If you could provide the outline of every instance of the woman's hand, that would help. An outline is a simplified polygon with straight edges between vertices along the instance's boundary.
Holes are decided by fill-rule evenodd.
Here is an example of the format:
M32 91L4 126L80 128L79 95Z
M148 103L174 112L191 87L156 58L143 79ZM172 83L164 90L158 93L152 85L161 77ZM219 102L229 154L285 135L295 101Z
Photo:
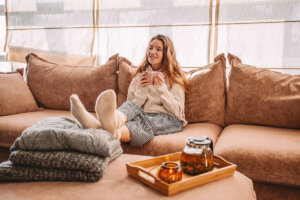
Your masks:
M157 72L154 74L153 81L153 85L162 85L165 81L164 76L161 72Z
M142 88L149 85L161 85L165 82L164 77L164 75L160 72L145 72L141 74L140 79L140 87Z
M154 84L153 83L153 79L149 78L148 74L146 73L142 73L140 77L140 87L142 88L146 86Z

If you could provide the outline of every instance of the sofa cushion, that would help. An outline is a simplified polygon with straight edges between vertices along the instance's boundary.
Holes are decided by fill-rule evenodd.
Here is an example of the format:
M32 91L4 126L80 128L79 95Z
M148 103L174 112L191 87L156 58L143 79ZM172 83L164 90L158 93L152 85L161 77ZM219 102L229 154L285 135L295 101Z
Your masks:
M133 65L130 61L123 57L119 57L118 66L119 71L118 76L118 82L117 99L117 103L118 107L127 100L128 89L133 75L136 72L137 68L137 67Z
M144 155L148 155L155 156L172 153L178 152L183 150L183 149L186 144L186 138L191 137L206 136L212 139L214 145L222 130L221 126L211 123L195 123L193 124L189 124L180 132L171 134L155 136L154 138L143 146L138 148L130 146L128 143L122 143L124 153Z
M97 67L87 66L71 66L52 63L34 54L30 54L26 57L27 61L27 79L29 87L38 103L43 107L62 110L70 110L70 102L69 98L71 94L77 94L89 112L94 112L95 102L98 95L103 91L109 89L117 90L117 77L116 73L117 69L117 61L118 55L115 55L110 58L107 63Z
M211 64L201 68L187 72L186 74L189 81L190 82L189 91L186 95L185 104L185 112L186 120L190 123L203 122L207 122L214 123L221 126L224 126L225 104L226 80L226 76L225 72L226 66L226 61L223 53L214 59L215 62ZM132 63L125 58L120 58L119 63L118 86L118 90L117 94L118 98L118 107L127 99L127 94L131 79L137 68L136 66L132 65Z
M225 128L217 141L215 150L215 154L219 155L231 162L237 164L237 170L254 180L264 182L278 183L280 184L300 186L299 165L300 167L300 147L299 143L300 139L300 130L261 126L251 125L240 125L236 124L234 125L230 125Z
M0 117L0 147L9 147L12 145L16 138L20 136L23 131L24 130L29 127L36 123L38 121L44 118L49 117L54 117L63 116L68 117L74 120L74 119L69 111L51 110L46 109L35 112L21 113L13 115L3 116Z
M243 64L239 58L228 53L228 59L231 66L231 71L229 77L229 82L227 98L226 113L226 125L235 123L263 125L290 128L300 128L300 75L289 75L280 73Z
M8 115L26 112L31 112L39 110L38 106L32 94L23 78L21 74L17 72L12 72L14 73L0 73L0 116Z
M225 107L226 78L226 61L223 53L214 59L215 62L207 66L194 70L187 72L187 77L190 83L189 91L186 95L185 104L185 115L186 119L189 123L200 122L208 122L217 124L224 127Z

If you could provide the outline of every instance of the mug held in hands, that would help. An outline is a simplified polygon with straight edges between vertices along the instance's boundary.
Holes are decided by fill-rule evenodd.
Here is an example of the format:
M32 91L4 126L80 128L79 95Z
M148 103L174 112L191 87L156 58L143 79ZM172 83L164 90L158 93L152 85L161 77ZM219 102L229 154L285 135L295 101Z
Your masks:
M148 85L153 85L154 83L154 79L156 75L157 77L157 72L152 72L146 71L144 72L143 73L143 74L149 82L150 84Z

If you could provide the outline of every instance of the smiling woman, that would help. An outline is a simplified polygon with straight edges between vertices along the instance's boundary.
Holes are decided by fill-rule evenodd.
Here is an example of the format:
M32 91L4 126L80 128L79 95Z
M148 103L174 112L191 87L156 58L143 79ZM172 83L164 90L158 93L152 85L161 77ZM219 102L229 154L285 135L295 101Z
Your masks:
M127 100L117 109L117 101L115 92L112 90L106 90L99 95L96 101L95 111L97 115L97 119L88 113L77 95L71 95L70 99L71 103L71 113L80 123L82 128L101 128L109 132L116 138L123 142L130 142L131 146L140 147L152 140L155 136L178 132L182 130L187 124L184 113L185 99L185 92L188 86L188 82L177 61L174 47L171 39L167 36L161 35L157 35L150 40L148 48L144 60L137 70L133 77L128 89ZM155 72L155 77L148 77Z
M148 62L151 64L153 70L155 71L160 70L163 57L163 51L164 47L162 41L161 41L158 39L154 39L150 44L147 51Z

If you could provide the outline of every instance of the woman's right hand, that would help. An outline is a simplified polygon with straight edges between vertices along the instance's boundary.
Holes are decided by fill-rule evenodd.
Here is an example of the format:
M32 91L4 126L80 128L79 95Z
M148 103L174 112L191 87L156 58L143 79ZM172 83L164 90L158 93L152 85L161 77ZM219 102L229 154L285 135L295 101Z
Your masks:
M139 81L140 85L141 88L148 86L148 85L152 85L152 81L151 78L149 78L147 73L142 73L140 77L140 83Z

